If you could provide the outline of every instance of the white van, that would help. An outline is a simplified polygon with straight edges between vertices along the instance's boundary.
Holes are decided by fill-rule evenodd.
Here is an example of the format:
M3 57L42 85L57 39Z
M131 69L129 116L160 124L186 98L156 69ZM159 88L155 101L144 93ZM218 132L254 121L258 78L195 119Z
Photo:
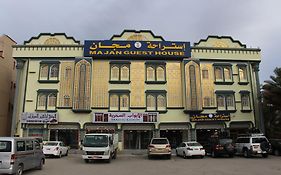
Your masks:
M41 170L45 161L45 157L39 143L35 138L13 137L0 137L0 174L13 174L20 175L26 170L35 168Z

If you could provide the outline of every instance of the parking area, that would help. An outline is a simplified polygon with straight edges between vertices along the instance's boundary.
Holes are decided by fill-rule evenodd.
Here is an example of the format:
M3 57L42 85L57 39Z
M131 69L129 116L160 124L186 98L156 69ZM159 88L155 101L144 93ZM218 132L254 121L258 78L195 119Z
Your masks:
M98 161L91 163L84 163L79 153L74 152L65 157L60 158L62 159L54 158L47 158L43 170L32 170L25 173L27 175L59 175L63 174L74 175L91 175L95 174L102 175L145 175L180 175L184 174L199 175L206 175L204 174L213 175L262 175L266 174L275 175L281 175L281 156L270 156L267 158L256 157L252 158L247 158L236 156L233 158L212 158L207 156L203 159L198 158L190 159L184 159L173 155L171 159L155 158L149 160L144 151L140 151L133 154L130 150L119 154L116 160L111 161L111 163L106 163L102 161Z

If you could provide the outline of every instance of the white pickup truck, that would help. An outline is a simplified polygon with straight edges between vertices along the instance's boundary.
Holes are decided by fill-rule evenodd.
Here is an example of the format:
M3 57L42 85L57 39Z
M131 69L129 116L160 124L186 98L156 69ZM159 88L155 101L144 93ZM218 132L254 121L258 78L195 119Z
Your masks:
M111 160L112 159L116 159L117 155L118 147L118 136L117 134L99 133L93 133L89 134L86 134L82 142L82 146L83 153L82 157L87 164L90 160L100 160L98 159L106 160L109 164Z

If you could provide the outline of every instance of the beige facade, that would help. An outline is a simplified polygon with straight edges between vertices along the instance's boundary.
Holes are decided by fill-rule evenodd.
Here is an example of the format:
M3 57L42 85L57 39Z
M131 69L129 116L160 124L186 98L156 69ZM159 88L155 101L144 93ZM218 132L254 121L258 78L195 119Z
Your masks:
M16 45L16 42L8 36L6 35L1 35L0 38L0 85L1 83L0 90L0 136L10 136L10 132L12 116L13 106L14 94L16 86L16 67L15 69L16 63L12 56L12 45Z
M83 57L84 46L73 38L59 33L57 34L41 34L37 37L33 37L23 45L15 45L13 56L17 59L19 76L17 94L17 107L14 114L14 127L19 135L40 136L47 140L61 139L73 147L77 147L82 136L88 131L103 132L114 132L119 133L120 149L142 149L146 147L150 138L154 136L168 137L172 144L177 144L181 141L188 140L196 140L204 142L207 136L217 131L224 132L232 136L241 132L245 132L254 127L259 127L258 122L259 116L257 86L258 66L261 59L260 54L260 49L249 49L243 44L229 37L210 36L206 39L194 44L191 48L191 57L157 58L147 56L139 57ZM154 41L161 42L165 40L161 37L156 36L150 31L140 31L128 30L119 35L115 35L109 40L114 41L143 41L147 42ZM121 115L127 119L138 114L143 120L136 122L113 122L114 117ZM24 117L37 116L42 115L38 122L22 122ZM40 120L49 114L54 122Z

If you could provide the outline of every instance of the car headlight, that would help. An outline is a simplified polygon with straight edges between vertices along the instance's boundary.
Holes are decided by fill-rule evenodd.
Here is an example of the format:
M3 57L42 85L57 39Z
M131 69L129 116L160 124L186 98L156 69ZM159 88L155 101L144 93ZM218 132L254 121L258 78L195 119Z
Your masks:
M105 150L104 153L104 155L109 155L110 151L109 150Z
M82 152L83 155L87 155L87 153L84 149Z

